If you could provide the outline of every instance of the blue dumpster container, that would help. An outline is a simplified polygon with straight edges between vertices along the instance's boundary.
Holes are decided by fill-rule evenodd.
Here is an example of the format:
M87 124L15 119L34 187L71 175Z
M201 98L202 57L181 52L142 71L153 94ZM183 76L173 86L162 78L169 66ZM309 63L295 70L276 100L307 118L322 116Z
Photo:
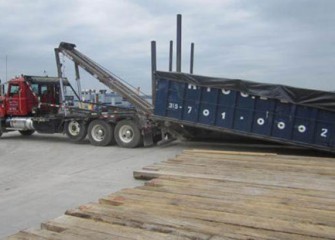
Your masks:
M273 141L297 145L335 152L335 93L329 92L290 87L281 85L266 84L236 79L216 78L192 75L183 73L157 71L155 75L156 85L156 98L154 114L157 119L174 122L185 125L231 133Z

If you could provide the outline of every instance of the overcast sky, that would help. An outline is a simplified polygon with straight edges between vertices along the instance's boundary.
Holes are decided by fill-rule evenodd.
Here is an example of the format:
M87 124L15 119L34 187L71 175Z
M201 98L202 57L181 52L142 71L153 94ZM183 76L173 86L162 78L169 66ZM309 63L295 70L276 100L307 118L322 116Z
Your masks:
M145 92L150 93L150 41L156 40L158 48L158 70L168 70L168 55L169 41L176 39L176 14L183 14L183 72L189 72L190 43L195 42L195 53L194 74L245 79L259 82L276 83L307 88L335 91L335 1L331 0L162 0L35 0L0 0L1 17L0 26L0 78L4 80L13 76L22 74L42 75L46 72L50 76L56 76L56 67L54 57L54 49L62 41L72 42L77 45L77 49L135 86L140 86ZM83 88L102 88L96 81L83 74L84 81ZM65 59L65 75L70 79L74 79L71 62Z

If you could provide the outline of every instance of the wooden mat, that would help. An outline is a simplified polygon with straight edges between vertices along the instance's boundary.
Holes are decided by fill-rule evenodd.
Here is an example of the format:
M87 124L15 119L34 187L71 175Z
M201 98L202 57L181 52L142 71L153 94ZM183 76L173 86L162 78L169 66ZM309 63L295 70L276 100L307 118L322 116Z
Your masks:
M23 230L7 239L178 239L202 239L206 240L235 239L251 240L255 239L335 239L335 159L280 155L265 153L216 151L206 150L187 150L178 156L135 172L133 177L150 180L144 186L131 189L125 189L102 198L96 203L90 203L68 211L62 216L42 224L41 229L35 230Z

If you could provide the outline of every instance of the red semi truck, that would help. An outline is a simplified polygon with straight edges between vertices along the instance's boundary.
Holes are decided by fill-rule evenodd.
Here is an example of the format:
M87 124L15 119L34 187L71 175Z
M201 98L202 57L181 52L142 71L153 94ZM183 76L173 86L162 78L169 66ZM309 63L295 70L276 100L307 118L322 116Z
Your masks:
M87 135L91 144L99 146L104 146L116 143L121 147L132 148L143 144L146 146L153 144L153 138L161 133L150 118L152 109L152 105L131 89L130 89L114 76L109 73L87 57L77 51L74 44L61 43L59 47L55 49L58 72L58 77L22 76L14 78L1 86L2 93L0 97L0 137L4 132L14 131L18 131L23 135L27 136L31 135L36 131L40 133L64 133L68 136L70 140L77 142L83 140ZM63 54L73 60L75 64L78 82L80 78L79 75L78 66L89 72L107 86L125 97L132 103L135 108L133 109L95 104L93 109L84 108L80 98L67 79L62 78L61 68L61 64L59 60L59 54ZM78 104L74 105L73 98L77 98ZM4 86L6 85L7 92L4 94Z

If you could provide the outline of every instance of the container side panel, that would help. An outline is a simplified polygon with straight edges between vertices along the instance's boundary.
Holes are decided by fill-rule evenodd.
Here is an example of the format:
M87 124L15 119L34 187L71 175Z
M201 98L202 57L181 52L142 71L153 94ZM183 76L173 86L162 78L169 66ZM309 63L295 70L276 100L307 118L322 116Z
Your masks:
M168 97L167 112L166 116L173 118L181 119L183 110L183 100L185 84L177 82L172 81L171 80L169 84ZM161 96L157 95L156 97L158 98Z
M216 126L230 129L233 128L233 124L235 108L226 106L218 105L217 108L216 122Z
M218 93L218 89L212 88L207 88L203 87L201 88L202 94L202 102L207 103L216 104L217 100Z
M189 121L192 122L197 122L197 118L199 113L199 103L196 101L186 100L184 101L183 116L183 120Z
M183 114L182 119L188 121L193 122L197 122L199 111L199 101L201 93L201 88L198 86L190 84L186 84L185 89L185 96L183 110Z
M203 101L200 107L200 112L198 113L199 119L198 117L199 122L204 124L213 125L215 124L216 116L216 111L217 105L212 104L204 102Z
M274 120L272 130L272 136L273 136L277 138L281 138L287 140L291 139L293 124L292 112L294 112L294 110L291 104L286 103L282 103L277 101L274 114Z
M245 109L241 108L237 108L235 111L234 118L234 129L241 131L251 132L251 129L253 117L253 110Z
M255 133L262 135L270 135L273 123L273 115L275 104L275 100L270 99L266 99L256 98L255 103L255 107L253 123L252 130Z
M251 96L245 93L240 92L238 95L237 102L237 108L249 109L249 110L254 108L255 97L253 96Z
M164 79L159 79L156 86L156 94L155 107L154 111L155 115L164 116L166 116L167 105L168 99L168 93L169 81Z
M293 135L293 140L294 140L311 144L313 143L313 135L315 128L316 115L317 113L316 109L311 108L303 106L296 106L295 118L294 122Z
M198 120L199 122L204 124L213 125L215 124L216 116L217 103L218 89L201 87L201 93L200 110L198 114Z
M314 137L314 142L319 145L333 147L334 147L335 140L334 142L335 135L334 137L335 131L335 125L334 127L335 119L335 113L330 112L321 110L318 113L317 117L316 126Z
M219 97L218 104L222 106L235 107L236 98L237 92L232 90L219 89Z
M185 97L186 100L197 101L199 101L201 88L198 86L190 84L186 84L186 88Z
M193 85L187 82L167 80L163 78L157 79L155 110L154 111L155 115L166 117L180 121L184 124L197 127L201 127L262 138L286 143L299 144L305 146L310 146L321 149L327 149L335 152L335 113L328 110L319 109L311 106L299 105L292 103L282 102L276 99L249 95L235 90Z
M251 130L253 119L253 113L255 101L255 97L249 95L245 93L240 92L237 96L236 107L234 118L234 128L237 130L250 132Z

